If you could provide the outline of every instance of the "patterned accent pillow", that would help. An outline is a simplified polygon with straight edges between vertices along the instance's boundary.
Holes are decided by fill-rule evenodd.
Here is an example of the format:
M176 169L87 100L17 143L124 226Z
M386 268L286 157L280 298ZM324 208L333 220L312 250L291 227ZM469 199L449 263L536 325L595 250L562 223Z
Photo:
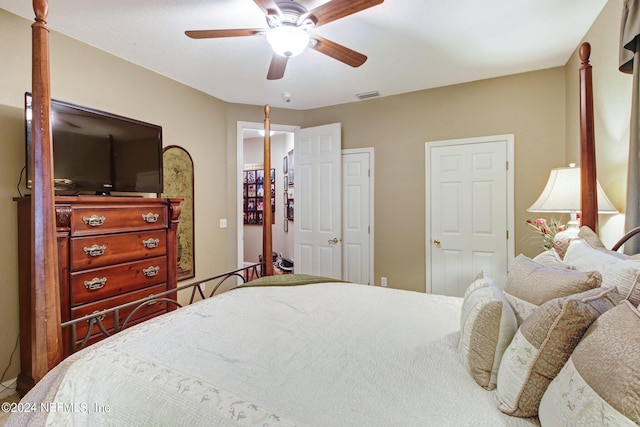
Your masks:
M542 305L524 321L504 354L498 375L497 387L498 407L501 411L510 415L525 417L536 416L541 399L550 382L558 373L567 361L586 330L599 316L615 306L619 299L616 288L596 288L577 294L551 300Z
M585 291L600 286L602 278L600 272L582 272L563 269L549 268L537 263L523 255L519 255L512 261L507 278L504 294L514 310L519 325L540 305L549 300Z
M640 375L638 371L640 364L640 313L630 302L623 302L597 319L586 333L566 364L549 386L542 399L539 410L539 419L543 425L588 425L635 426L640 424Z
M460 355L475 381L481 386L489 390L495 389L498 371L503 353L509 344L517 329L517 322L512 309L500 290L486 274L480 273L466 291L462 307L461 318L461 331L459 345Z

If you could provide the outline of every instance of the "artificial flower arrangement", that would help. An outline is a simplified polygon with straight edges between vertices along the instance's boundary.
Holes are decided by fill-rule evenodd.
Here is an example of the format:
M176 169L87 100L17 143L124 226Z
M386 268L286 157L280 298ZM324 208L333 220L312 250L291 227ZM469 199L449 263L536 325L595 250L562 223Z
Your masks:
M539 237L545 250L548 250L554 248L554 239L556 234L566 229L566 225L554 219L550 219L548 222L546 218L539 218L532 221L528 219L526 222L529 226L533 227L536 231L536 237Z

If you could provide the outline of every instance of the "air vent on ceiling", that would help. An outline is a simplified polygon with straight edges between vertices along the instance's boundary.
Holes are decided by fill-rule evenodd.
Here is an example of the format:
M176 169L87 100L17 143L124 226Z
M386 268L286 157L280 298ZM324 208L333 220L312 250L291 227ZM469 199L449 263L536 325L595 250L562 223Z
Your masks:
M360 99L366 99L376 97L380 95L381 94L377 91L368 91L370 92L365 92L357 94L355 95Z

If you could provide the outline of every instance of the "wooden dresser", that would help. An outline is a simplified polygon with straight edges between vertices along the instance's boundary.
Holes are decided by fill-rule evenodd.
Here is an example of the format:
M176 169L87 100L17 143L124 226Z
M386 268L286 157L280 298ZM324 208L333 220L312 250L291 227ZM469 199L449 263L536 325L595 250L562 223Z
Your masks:
M82 197L63 196L55 198L61 309L61 322L78 318L174 288L177 283L177 250L176 233L180 211L180 199L129 197ZM31 373L32 335L34 329L43 325L32 325L31 286L31 201L29 197L16 198L18 209L20 334L21 373L18 378L18 389L23 393L34 385ZM141 322L175 308L172 304L157 302L136 311L126 326ZM72 353L73 346L70 328L63 328L64 357ZM87 334L89 323L83 323L77 326L75 342L78 346ZM113 315L108 315L101 321L109 333L113 333L115 320ZM94 343L105 337L95 325L88 343ZM120 311L118 322L119 326L135 307L129 307Z

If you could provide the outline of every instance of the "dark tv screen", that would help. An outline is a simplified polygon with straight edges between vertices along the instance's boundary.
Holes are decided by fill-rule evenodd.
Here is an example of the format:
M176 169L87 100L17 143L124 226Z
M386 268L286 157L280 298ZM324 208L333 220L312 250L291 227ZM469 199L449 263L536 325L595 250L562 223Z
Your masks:
M51 120L55 187L58 194L107 194L115 192L161 193L163 189L162 162L162 127L155 125L105 112L52 99L51 104ZM31 120L32 108L31 93L25 93L25 102L27 187L31 188L30 160L32 143L31 138Z

